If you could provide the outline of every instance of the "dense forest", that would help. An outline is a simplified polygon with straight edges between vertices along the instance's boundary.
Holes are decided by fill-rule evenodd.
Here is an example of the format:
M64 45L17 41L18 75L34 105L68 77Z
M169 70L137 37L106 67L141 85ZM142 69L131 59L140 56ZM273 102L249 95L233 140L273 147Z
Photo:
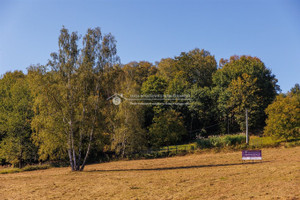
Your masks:
M112 154L121 157L146 149L191 142L197 138L243 132L245 128L245 109L249 114L249 130L251 134L260 135L264 134L287 138L300 136L300 93L298 84L286 94L281 94L275 76L258 57L232 55L229 59L222 59L218 62L209 51L197 48L187 52L183 52L173 58L164 58L155 63L145 61L122 64L117 54L116 40L112 34L102 34L100 28L91 29L82 37L76 32L70 32L65 28L61 28L58 43L59 47L58 52L52 53L47 65L36 65L28 67L26 74L20 71L8 72L0 78L0 160L4 163L10 163L19 167L42 161L50 161L67 162L74 171L83 170L87 162L99 162L105 154ZM148 99L141 98L133 104L132 97L148 97ZM120 96L118 103L113 103L114 96Z

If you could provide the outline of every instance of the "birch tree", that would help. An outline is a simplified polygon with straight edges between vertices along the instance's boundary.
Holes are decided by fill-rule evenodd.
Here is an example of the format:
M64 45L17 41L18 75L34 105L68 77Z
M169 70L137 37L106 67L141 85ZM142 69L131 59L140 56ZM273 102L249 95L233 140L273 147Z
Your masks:
M82 171L85 167L95 134L101 133L101 124L102 120L101 113L101 109L104 100L103 93L101 86L101 79L104 71L120 60L116 54L116 42L112 34L102 35L100 28L89 29L82 39L82 50L78 46L80 39L79 35L75 32L70 33L64 26L61 30L59 38L59 52L51 54L51 59L48 64L44 74L40 76L39 82L42 86L35 93L47 100L47 103L41 101L36 104L34 124L32 124L37 136L36 142L41 134L54 134L53 127L45 126L45 121L54 121L56 126L55 131L63 140L72 171ZM41 121L41 118L46 119Z

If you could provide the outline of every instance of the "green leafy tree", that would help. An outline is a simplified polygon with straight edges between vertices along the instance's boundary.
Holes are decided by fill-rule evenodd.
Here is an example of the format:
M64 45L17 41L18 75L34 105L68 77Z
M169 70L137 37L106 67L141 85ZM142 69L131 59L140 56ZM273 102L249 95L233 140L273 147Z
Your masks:
M257 78L251 78L248 74L244 73L242 77L238 77L237 79L232 81L227 89L229 93L230 97L229 96L229 101L227 101L227 108L231 109L232 114L235 118L239 125L241 130L245 130L245 113L246 109L248 109L249 117L249 126L252 127L257 124L256 119L258 119L260 112L259 108L263 107L261 106L262 102L261 98L258 94L259 90L257 86L256 85Z
M300 94L291 92L286 95L281 94L277 96L275 101L267 107L266 112L268 116L266 123L267 124L264 130L264 134L278 138L283 138L287 140L300 137Z
M131 153L139 152L144 149L147 145L146 137L146 133L142 126L143 126L143 118L140 116L143 116L143 107L135 105L131 105L126 100L119 105L119 109L115 118L115 127L112 139L112 145L113 149L116 153L122 157Z
M221 134L228 133L233 133L238 132L242 129L239 128L242 127L238 124L234 115L233 108L235 107L230 106L230 102L231 92L226 88L222 88L218 86L212 88L212 90L215 95L214 96L214 102L218 105L214 106L217 111L215 116L218 120L218 126L220 135Z
M290 91L290 93L295 94L300 94L300 86L298 83L296 84L295 85Z
M203 49L201 50L197 48L187 52L183 52L178 56L173 59L172 58L162 59L158 64L158 70L157 74L167 80L168 82L174 79L178 72L183 72L186 79L189 83L189 86L196 84L201 87L208 86L212 85L212 75L217 69L217 63L214 57L207 51Z
M204 129L205 131L201 134L205 133L204 136L206 136L210 134L216 134L218 130L216 124L218 124L218 112L216 98L217 93L213 90L208 87L198 87L196 84L192 87L191 92L191 96L192 100L189 106L189 110L193 115L194 119L193 120L193 127L197 129L198 130Z
M177 72L174 78L169 82L165 92L165 94L170 95L184 95L184 94L188 89L190 85L186 79L186 74L184 72L180 71L178 72Z
M32 135L32 139L34 143L38 148L38 154L41 161L51 160L62 161L67 158L67 153L66 136L63 129L64 125L62 119L62 112L59 112L56 106L52 106L52 102L49 97L50 94L55 93L59 94L59 89L57 86L51 85L51 79L52 73L46 73L47 68L44 66L30 66L28 69L28 80L31 91L34 98L33 106L34 116L31 123L31 127L33 131Z
M168 110L163 113L162 113L158 116L154 117L154 123L150 126L149 131L150 135L151 135L153 143L153 145L157 147L164 146L168 146L177 144L186 133L186 128L185 130L183 119L180 115L181 114L173 110Z
M144 82L141 88L141 94L144 95L145 99L150 99L147 102L156 104L160 104L164 103L164 94L167 87L167 83L165 79L156 75L153 75L148 77L147 81ZM147 125L151 124L154 113L159 113L166 109L166 107L162 105L150 105L147 110L146 113L147 117L146 122Z
M174 59L170 58L165 58L167 59L160 59L162 60L158 63L157 68L158 68L157 75L163 77L164 79L168 81L172 80L175 76L180 70L176 64L176 61Z
M139 62L131 62L125 65L124 64L123 71L126 72L126 75L136 82L139 86L142 86L143 82L145 82L149 76L155 75L158 69L149 62L143 61Z
M163 95L167 87L167 83L165 79L155 75L151 75L153 76L148 77L147 81L144 82L141 89L141 93L147 95Z
M31 128L30 124L33 117L33 113L32 106L33 100L25 75L21 72L17 71L12 73L10 72L4 75L4 76L0 81L0 91L1 95L0 102L0 131L2 139L0 146L0 157L4 158L7 162L11 163L15 166L22 168L26 163L30 163L35 158L36 150L35 146L31 143Z
M191 86L187 79L186 73L182 71L178 71L174 77L173 79L168 82L168 85L165 91L165 102L168 103L166 109L173 110L174 110L179 113L180 113L184 121L184 124L186 128L190 127L192 130L192 123L194 122L190 111L188 107L188 105L190 102L190 88ZM190 135L184 135L186 136L181 139L184 141L188 141L190 140L192 136Z
M201 50L197 48L187 52L183 52L178 56L173 59L172 58L162 59L158 64L158 71L157 75L167 80L168 85L165 92L166 95L190 95L193 89L195 95L197 89L204 87L211 87L212 83L212 77L213 73L217 70L217 63L213 55L212 55L207 51L203 49ZM198 113L201 112L196 105L199 98L194 96L193 102L195 103L190 107L184 106L170 106L169 108L173 109L181 113L184 119L185 123L185 127L188 128L190 133L189 136L190 139L194 138L192 133L196 133L196 130L203 128L204 124L209 124L210 120L206 121L200 120ZM176 102L180 102L179 98Z
M177 57L175 57L176 64L176 68L186 73L187 79L187 80L191 85L196 84L201 87L207 86L211 86L212 82L212 75L217 69L217 63L214 56L213 56L207 51L203 49L202 50L195 48L197 49L192 50L187 53L183 52Z
M264 64L261 60L255 57L247 56L232 56L229 61L223 60L220 64L221 68L218 69L213 75L213 86L219 88L220 92L218 99L220 105L217 107L221 108L221 116L229 119L232 112L232 107L229 106L231 101L229 92L227 89L233 81L238 79L239 76L243 80L242 75L245 74L249 75L251 80L255 80L255 87L257 88L257 92L255 92L255 98L259 99L258 107L255 112L255 116L252 115L252 119L254 119L252 127L255 127L255 129L262 130L265 125L264 120L265 122L266 116L264 110L274 99L278 91L280 90L277 84L277 80L268 68Z
M131 153L139 152L147 146L146 136L146 132L143 128L144 120L143 116L144 114L144 107L137 105L131 104L135 102L132 102L124 99L120 105L115 105L117 111L115 114L113 122L112 122L114 127L112 131L112 148L116 153L122 157ZM138 83L134 80L125 72L119 82L120 86L119 90L125 98L128 97L130 98L130 95L137 95L140 87Z

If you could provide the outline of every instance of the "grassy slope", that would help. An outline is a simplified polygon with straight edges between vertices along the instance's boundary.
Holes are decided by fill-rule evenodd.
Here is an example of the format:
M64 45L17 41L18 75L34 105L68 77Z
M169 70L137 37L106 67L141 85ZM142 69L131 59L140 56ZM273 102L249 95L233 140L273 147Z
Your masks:
M28 171L33 171L38 170L47 169L51 167L50 165L33 165L31 166L27 166L21 169L17 168L10 167L8 168L2 168L1 166L0 170L0 174L16 173Z
M70 172L69 168L55 168L44 170L16 173L18 174L4 174L0 175L0 195L1 199L274 199L279 197L285 199L300 199L300 193L299 189L300 181L300 147L292 148L279 148L263 149L263 163L249 164L241 164L241 152L219 153L217 154L211 153L159 159L147 160L121 161L86 166L85 172Z

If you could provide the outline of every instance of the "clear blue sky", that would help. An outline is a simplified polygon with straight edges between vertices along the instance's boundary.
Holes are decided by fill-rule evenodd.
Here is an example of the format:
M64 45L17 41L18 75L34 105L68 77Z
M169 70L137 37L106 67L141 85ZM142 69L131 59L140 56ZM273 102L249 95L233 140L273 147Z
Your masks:
M104 33L110 32L117 38L118 52L122 63L146 60L154 63L162 58L178 56L180 52L192 50L196 47L210 51L216 58L218 62L220 58L229 58L232 54L258 56L276 76L283 92L287 91L296 83L300 83L300 1L252 0L227 0L199 1L183 0L179 1L163 0L151 1L145 0L75 1L67 0L63 1L53 0L44 1L30 0L0 0L0 74L14 70L25 70L31 64L46 64L51 52L57 51L59 31L63 25L70 30L84 34L89 27L100 27Z

